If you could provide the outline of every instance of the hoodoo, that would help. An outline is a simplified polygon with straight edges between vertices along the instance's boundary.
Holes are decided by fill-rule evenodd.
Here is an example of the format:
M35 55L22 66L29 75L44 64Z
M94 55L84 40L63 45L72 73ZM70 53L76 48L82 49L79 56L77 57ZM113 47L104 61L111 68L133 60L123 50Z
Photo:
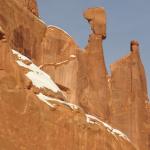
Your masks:
M90 34L89 38L88 43L86 47L83 51L80 51L79 60L79 64L78 85L78 96L80 105L83 107L86 112L89 112L97 116L106 121L108 121L109 117L109 111L108 107L109 103L109 92L107 80L107 73L104 59L103 48L102 44L103 40L106 36L106 14L104 8L90 8L85 11L84 14L85 19L89 22L92 30L91 36Z
M83 13L85 20L86 18L89 23L91 27L92 32L97 35L101 35L103 39L106 38L106 14L105 9L101 7L102 8L97 7L95 8L90 8L85 11L84 14Z

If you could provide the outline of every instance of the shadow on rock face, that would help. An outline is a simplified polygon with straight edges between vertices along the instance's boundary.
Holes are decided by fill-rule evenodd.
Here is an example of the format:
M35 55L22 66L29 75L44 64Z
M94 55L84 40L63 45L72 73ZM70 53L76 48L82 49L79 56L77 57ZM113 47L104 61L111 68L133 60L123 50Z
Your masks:
M31 58L31 54L32 56L30 48L28 48L28 46L30 42L31 37L29 29L22 26L20 26L16 28L13 32L13 44L15 48L16 49L21 53L29 58Z
M1 26L0 27L0 40L7 39L5 37L5 33Z

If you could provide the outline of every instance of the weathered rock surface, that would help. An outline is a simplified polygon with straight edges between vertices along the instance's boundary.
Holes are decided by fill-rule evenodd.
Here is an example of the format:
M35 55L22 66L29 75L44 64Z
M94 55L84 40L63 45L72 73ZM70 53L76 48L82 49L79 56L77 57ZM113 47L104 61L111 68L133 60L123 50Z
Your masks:
M16 49L23 54L24 54L30 58L35 59L40 59L39 56L41 56L40 51L40 46L41 42L44 37L47 28L46 25L42 22L41 22L39 18L38 18L29 11L21 4L20 5L20 0L1 0L0 3L0 25L6 32L6 36L8 41L11 48Z
M118 128L125 133L130 137L137 147L137 148L147 150L150 148L146 143L146 141L149 141L149 135L146 130L145 127L147 119L146 104L148 101L146 82L145 73L143 65L140 58L139 51L139 45L137 41L132 41L131 44L131 52L128 56L121 59L115 63L111 65L111 69L112 73L111 78L111 103L112 101L111 110L111 123L117 128Z
M93 33L89 36L89 40L85 50L81 51L80 52L79 57L79 61L78 82L78 92L79 104L83 107L86 112L90 112L94 115L99 116L102 120L107 121L109 120L109 101L110 97L109 96L109 92L107 80L107 73L104 59L102 43L103 38L106 37L106 29L105 31L106 25L106 17L105 12L103 8L92 8L85 11L84 15L85 17L90 23Z
M139 54L139 45L136 40L131 42L131 53L122 59L111 65L112 74L108 77L104 59L102 43L106 36L106 16L104 8L92 8L88 9L84 12L84 16L91 26L92 33L89 37L88 43L85 49L80 49L74 41L66 32L59 28L54 26L46 26L38 17L37 5L35 0L2 0L0 3L0 45L1 52L0 57L0 148L8 150L31 150L43 149L64 150L85 150L90 149L95 150L99 149L108 150L133 150L137 149L146 150L150 150L150 104L148 100L147 92L146 79L143 66ZM116 128L127 134L130 140L121 132L109 126L101 121L106 121ZM42 69L51 76L51 78L43 72L39 69ZM34 62L40 67L38 68L32 63ZM10 49L16 49L19 53ZM93 116L97 116L100 120Z
M35 15L38 16L39 16L39 14L37 6L36 0L17 0L19 4L21 4L31 12Z
M107 73L104 60L102 44L102 40L106 34L106 17L105 12L103 8L96 8L96 11L89 12L89 10L84 13L87 20L90 15L93 16L97 13L97 18L90 19L90 25L92 21L93 22L91 26L93 32L89 38L89 43L84 50L79 49L71 37L61 29L53 26L48 27L43 40L42 40L40 52L41 53L41 58L36 60L38 64L41 64L41 68L49 74L51 75L54 80L58 85L62 85L67 88L62 88L66 94L69 101L78 104L83 107L85 111L97 116L101 117L103 120L108 121L109 117L109 112L108 108L109 102L109 93L107 81ZM95 30L100 28L100 31ZM100 21L99 18L103 18ZM94 8L90 10L95 10Z
M77 103L77 93L76 95L77 87L77 81L78 61L78 57L77 59L78 51L78 47L70 36L66 32L59 28L54 26L49 26L42 41L40 50L42 54L40 60L36 60L38 64L41 64L41 69L51 75L54 80L64 93L66 94L67 98L70 102Z
M10 59L14 62L8 65L10 68L14 68L12 73L9 69L5 68L5 75L3 71L3 76L0 77L0 145L1 149L10 150L37 150L48 149L58 150L95 149L100 149L125 150L123 149L135 150L134 146L133 146L128 138L124 134L117 130L112 128L98 119L90 115L86 115L82 109L76 105L62 101L62 99L53 95L45 95L44 89L46 88L56 95L62 93L56 85L47 74L42 71L37 67L27 58L20 54L16 51L12 51L8 48L4 49L9 51L11 55ZM39 89L35 93L34 87Z
M92 30L94 34L99 35L101 35L103 39L106 38L106 14L104 8L100 8L98 7L96 8L91 8L87 9L84 13L84 17L87 19L91 26L91 30Z

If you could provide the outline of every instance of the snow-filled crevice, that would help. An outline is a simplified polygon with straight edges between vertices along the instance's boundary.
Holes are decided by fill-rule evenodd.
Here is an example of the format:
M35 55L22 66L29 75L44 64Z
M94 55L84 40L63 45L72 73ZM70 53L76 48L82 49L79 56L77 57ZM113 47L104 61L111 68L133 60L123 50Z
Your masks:
M106 123L91 115L87 114L86 115L86 119L87 123L94 124L99 124L99 123L104 126L107 130L109 132L115 136L118 135L120 137L121 137L126 140L130 142L129 138L126 136L128 135L126 135L120 131L111 127L111 126Z
M51 105L53 107L56 105L53 103L57 103L62 104L66 106L67 106L73 110L78 110L79 108L77 105L67 102L61 100L56 98L46 96L41 93L37 94L37 97L41 100L45 102L45 101Z

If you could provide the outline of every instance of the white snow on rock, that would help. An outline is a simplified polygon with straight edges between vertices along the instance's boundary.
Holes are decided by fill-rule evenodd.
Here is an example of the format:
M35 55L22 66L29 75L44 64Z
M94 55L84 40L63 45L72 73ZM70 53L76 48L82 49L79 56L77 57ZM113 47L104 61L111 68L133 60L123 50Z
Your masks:
M86 115L86 119L87 123L93 124L97 124L100 123L111 133L115 136L116 135L117 135L130 142L129 138L123 133L120 131L111 127L111 126L106 123L105 123L97 118L91 115L87 114Z
M37 94L37 96L40 100L44 102L48 105L53 108L55 108L55 104L52 104L47 101L47 97L41 93L39 94Z
M87 114L86 115L86 119L87 123L92 123L93 124L97 122L100 122L100 120L94 116Z
M43 20L41 16L37 17L38 16L35 16L40 22L47 26L45 22Z
M68 33L59 27L58 26L50 25L47 27L53 27L58 29L62 31L70 37L71 37Z
M23 67L29 69L29 71L26 75L32 82L34 86L38 87L39 88L46 88L51 90L56 93L59 91L61 90L58 87L53 81L50 77L50 76L46 74L46 73L39 69L39 67L38 67L32 63L29 65L27 65L22 61L27 60L32 61L26 57L22 55L18 52L14 50L12 50L14 55L17 55L18 56L18 60L16 61L18 64L18 65Z
M17 55L18 59L21 60L27 60L31 62L31 60L26 57L18 52L19 51L12 50L13 54L16 55Z
M70 58L76 58L76 55L72 55L74 54L70 55Z
M61 65L65 63L69 62L69 60L66 60L55 64L57 67L57 65Z
M78 110L79 108L77 105L63 101L59 100L59 99L46 96L41 93L37 94L37 97L41 100L45 102L45 101L51 105L51 106L55 106L49 102L55 102L65 105L69 107L73 110Z

